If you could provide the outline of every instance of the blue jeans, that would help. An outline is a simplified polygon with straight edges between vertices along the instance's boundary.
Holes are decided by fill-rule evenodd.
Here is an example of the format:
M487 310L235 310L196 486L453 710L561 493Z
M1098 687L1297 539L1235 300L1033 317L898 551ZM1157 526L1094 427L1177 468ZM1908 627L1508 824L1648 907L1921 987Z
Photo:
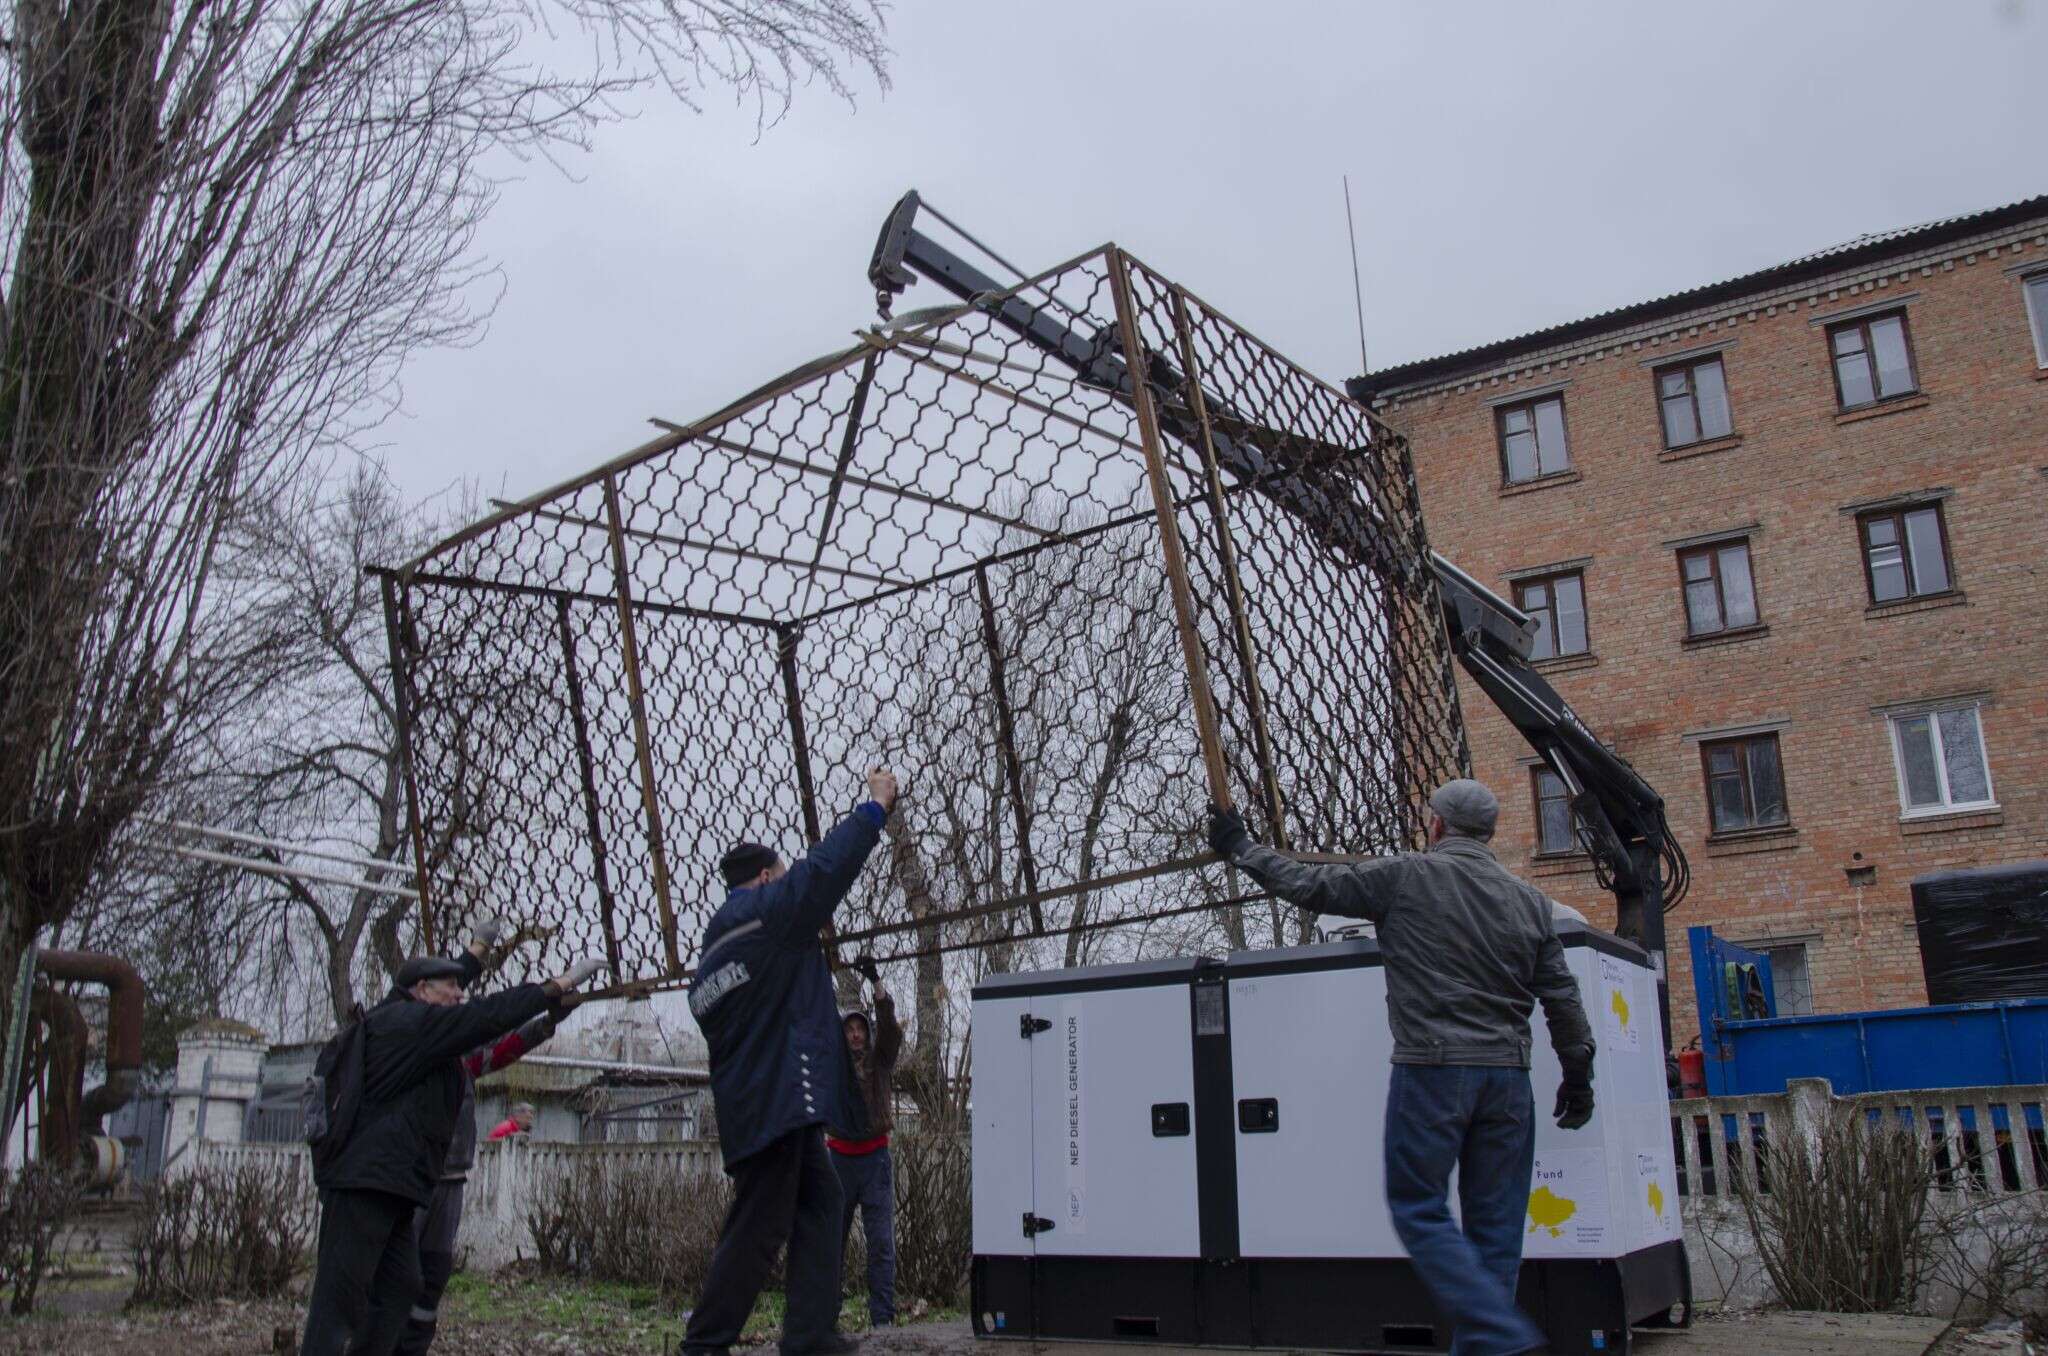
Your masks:
M895 1284L896 1262L894 1218L893 1168L890 1150L887 1146L865 1155L832 1154L844 1196L842 1238L849 1231L856 1208L861 1212L866 1244L868 1309L872 1325L880 1329L893 1323L895 1316Z
M1391 1075L1384 1136L1386 1190L1394 1226L1415 1268L1437 1303L1454 1321L1452 1356L1506 1356L1543 1346L1547 1337L1515 1304L1534 1153L1534 1110L1527 1071L1521 1069L1395 1064ZM1448 1207L1449 1179L1458 1170L1461 1230Z

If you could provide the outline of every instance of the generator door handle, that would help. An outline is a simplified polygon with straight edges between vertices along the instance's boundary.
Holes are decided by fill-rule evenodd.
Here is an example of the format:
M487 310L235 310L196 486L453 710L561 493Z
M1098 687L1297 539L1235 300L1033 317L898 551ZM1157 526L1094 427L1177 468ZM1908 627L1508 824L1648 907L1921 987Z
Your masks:
M1238 1104L1238 1120L1240 1132L1246 1134L1277 1133L1279 1126L1279 1113L1277 1098L1241 1099Z

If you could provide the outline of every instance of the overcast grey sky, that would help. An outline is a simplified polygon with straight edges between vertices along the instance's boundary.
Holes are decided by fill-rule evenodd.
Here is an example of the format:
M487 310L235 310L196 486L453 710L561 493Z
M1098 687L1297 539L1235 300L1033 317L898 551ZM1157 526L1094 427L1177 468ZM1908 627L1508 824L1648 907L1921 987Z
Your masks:
M863 270L882 215L909 186L1031 271L1113 238L1332 381L1360 368L1339 176L1352 175L1373 365L1425 357L1761 267L1860 234L2048 193L2048 17L2038 0L1740 0L1708 4L1031 0L900 0L890 14L893 90L863 89L856 109L815 88L757 141L750 113L718 103L699 115L647 97L633 121L606 129L571 181L540 165L507 187L480 243L503 267L504 298L481 344L421 357L406 372L406 413L383 429L383 455L406 492L424 496L466 479L488 494L532 492L645 439L647 415L689 419L834 346L875 315Z

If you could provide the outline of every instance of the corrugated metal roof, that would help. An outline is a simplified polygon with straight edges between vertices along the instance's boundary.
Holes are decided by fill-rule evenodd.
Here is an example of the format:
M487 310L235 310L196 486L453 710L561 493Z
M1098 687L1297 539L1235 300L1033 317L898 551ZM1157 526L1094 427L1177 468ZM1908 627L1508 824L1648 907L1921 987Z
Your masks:
M1417 360L1351 379L1345 384L1354 398L1369 401L1377 393L1441 378L1464 370L1490 366L1519 352L1540 350L1571 340L1758 291L1834 271L1854 262L1875 261L1907 244L1915 248L2048 214L2048 195L2038 195L2000 207L1867 234L1746 275L1693 288L1433 358Z

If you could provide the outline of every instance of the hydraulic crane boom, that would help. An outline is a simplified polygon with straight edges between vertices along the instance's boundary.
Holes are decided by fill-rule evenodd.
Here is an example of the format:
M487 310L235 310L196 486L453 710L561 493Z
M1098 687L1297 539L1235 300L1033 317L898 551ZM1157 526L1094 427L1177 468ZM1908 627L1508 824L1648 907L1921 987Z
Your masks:
M1431 551L1428 562L1454 653L1469 675L1565 784L1578 832L1601 884L1616 896L1618 931L1651 952L1659 983L1660 1012L1668 1045L1669 1013L1663 913L1683 896L1687 879L1686 861L1667 824L1662 799L1627 762L1603 745L1529 661L1535 622L1440 554ZM1081 381L1130 402L1144 380L1164 434L1195 447L1203 428L1189 401L1187 379L1163 354L1150 354L1143 374L1133 374L1115 326L1084 332L1020 295L917 227L923 204L914 190L898 202L882 228L869 269L881 315L888 317L895 298L921 277L986 313L1075 372ZM1431 583L1394 547L1383 524L1369 507L1282 468L1272 452L1285 444L1300 446L1301 437L1265 427L1205 387L1209 439L1221 468L1292 514L1327 547L1372 570L1391 586L1412 591Z

